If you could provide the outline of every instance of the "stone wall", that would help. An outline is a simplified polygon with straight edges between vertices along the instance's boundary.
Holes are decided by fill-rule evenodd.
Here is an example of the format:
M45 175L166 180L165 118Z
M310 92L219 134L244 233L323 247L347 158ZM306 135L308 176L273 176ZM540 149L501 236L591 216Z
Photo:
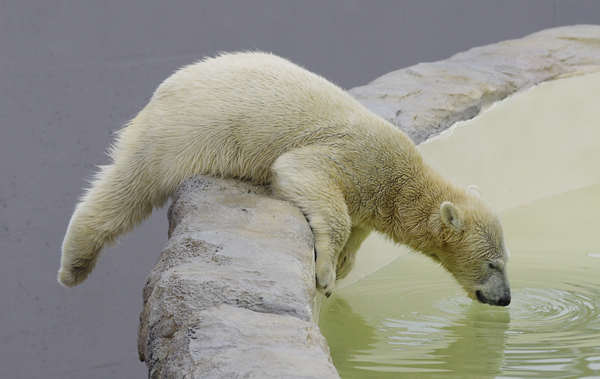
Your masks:
M149 275L144 292L144 309L140 317L139 340L139 359L146 361L151 378L338 378L324 338L320 333L313 317L316 291L314 281L313 237L310 228L301 212L289 203L269 197L268 189L233 180L197 177L187 180L177 191L169 211L169 240L155 268Z
M146 362L151 378L339 378L331 360L326 342L316 325L313 244L311 230L299 210L288 203L270 197L268 189L233 180L198 177L189 179L179 188L169 212L169 240L155 268L149 275L144 292L144 309L141 315L138 344L140 359ZM421 64L387 74L365 86L353 89L349 92L365 105L403 130L417 143L441 132L457 121L472 118L488 105L543 81L598 70L600 66L600 26L587 25L550 29L520 39L472 49L440 62Z

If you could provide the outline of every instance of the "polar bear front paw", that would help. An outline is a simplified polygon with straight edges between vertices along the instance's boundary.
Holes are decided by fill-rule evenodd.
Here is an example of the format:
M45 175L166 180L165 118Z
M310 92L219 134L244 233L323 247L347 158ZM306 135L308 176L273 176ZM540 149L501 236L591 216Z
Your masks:
M321 268L317 260L316 275L316 279L317 289L327 297L330 297L331 293L332 293L335 286L336 276L336 270L330 265L323 264Z

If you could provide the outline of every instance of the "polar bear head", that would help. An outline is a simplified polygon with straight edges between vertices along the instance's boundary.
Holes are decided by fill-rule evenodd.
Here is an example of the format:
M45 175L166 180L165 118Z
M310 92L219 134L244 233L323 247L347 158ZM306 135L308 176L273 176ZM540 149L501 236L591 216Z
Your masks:
M436 216L437 222L436 232L439 242L439 246L430 257L437 261L453 275L461 286L467 291L470 298L490 305L507 306L511 300L510 284L507 275L507 262L509 258L509 253L505 245L502 228L497 214L482 199L477 189L469 187L468 196L459 203L444 201L439 208L439 212Z

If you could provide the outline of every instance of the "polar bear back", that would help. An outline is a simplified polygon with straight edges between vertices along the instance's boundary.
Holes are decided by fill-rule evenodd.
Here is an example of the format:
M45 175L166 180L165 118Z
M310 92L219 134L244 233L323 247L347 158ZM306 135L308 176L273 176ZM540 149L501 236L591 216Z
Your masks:
M389 124L378 118L336 85L282 58L266 53L223 54L182 68L161 84L148 104L123 132L122 141L146 141L137 148L149 165L161 165L161 172L168 172L175 167L186 167L193 173L249 179L258 183L269 182L271 164L283 153L296 147L314 144L334 144L352 137L363 138L369 132L363 129L378 124L385 129L391 129ZM136 137L128 138L128 133ZM160 139L162 143L152 143Z

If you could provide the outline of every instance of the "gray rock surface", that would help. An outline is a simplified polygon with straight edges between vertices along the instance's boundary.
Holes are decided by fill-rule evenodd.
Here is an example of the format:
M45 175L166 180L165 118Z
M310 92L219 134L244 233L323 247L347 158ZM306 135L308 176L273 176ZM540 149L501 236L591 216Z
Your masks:
M348 92L371 110L394 124L406 133L418 144L448 128L456 122L472 118L488 105L541 82L576 73L597 70L600 63L600 25L580 25L549 29L518 39L476 48L457 54L446 60L430 63L424 63L389 73L364 86L354 88Z
M313 319L315 293L313 245L312 233L302 213L289 203L270 197L268 189L233 180L197 177L188 180L180 187L169 210L169 240L154 270L150 273L144 291L144 308L140 317L138 344L140 359L147 363L151 378L339 378L331 360L326 342Z
M315 323L314 314L315 289L312 233L301 212L288 203L270 197L268 189L233 180L197 177L188 180L179 188L169 212L169 240L154 270L150 273L144 291L144 308L140 318L138 346L140 358L147 363L151 378L339 378L331 360L326 342ZM584 25L549 29L524 38L472 49L440 62L421 64L384 75L366 86L354 88L349 92L370 109L392 122L418 143L448 128L456 121L470 119L491 103L541 82L600 69L600 26Z

